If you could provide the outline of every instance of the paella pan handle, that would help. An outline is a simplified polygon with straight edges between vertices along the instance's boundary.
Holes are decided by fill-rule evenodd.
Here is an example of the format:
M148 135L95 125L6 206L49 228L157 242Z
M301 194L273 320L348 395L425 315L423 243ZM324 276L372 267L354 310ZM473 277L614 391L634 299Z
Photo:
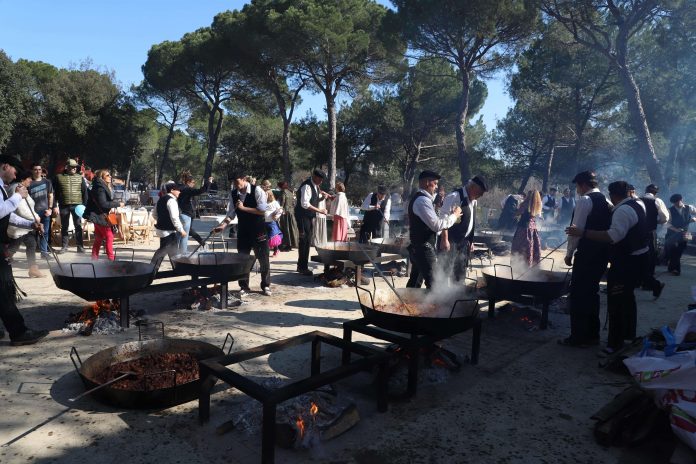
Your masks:
M218 263L218 256L216 253L212 252L203 252L198 254L197 259L198 257L198 265L200 266L202 265L201 261L201 257L204 256L212 256L214 259L214 263L217 267Z
M115 248L114 251L115 259L118 260L118 256L119 252L129 252L131 253L130 260L132 262L134 261L135 249L131 248Z
M375 306L374 301L373 294L368 289L358 285L356 285L356 293L358 298L358 302L362 305L359 291L361 291L365 292L369 295L371 304L371 309L374 309ZM375 290L375 294L376 296L376 292Z
M174 369L166 370L154 372L146 373L143 374L143 391L149 391L149 385L148 378L158 375L167 374L172 376L172 383L171 387L177 387L176 376L177 371Z
M76 348L73 346L70 351L70 358L78 374L80 373L80 368L81 366L82 368L82 362L79 354ZM80 367L79 367L78 366L77 362L80 362L79 363Z
M475 316L478 315L479 301L478 299L459 299L454 301L451 312L449 316L450 320L453 316L454 312L456 308L459 303L467 303L474 302L476 310L476 312L471 316Z
M499 266L508 268L510 273L511 279L514 279L512 266L504 264L495 264L493 265L494 273L495 277L499 277L497 275L497 267Z
M72 276L73 278L75 277L74 272L74 266L87 266L91 267L93 274L93 276L96 280L96 272L93 264L91 263L70 263L70 267Z
M143 328L147 328L153 326L159 325L161 330L161 337L158 337L163 339L165 338L164 325L163 321L155 320L148 321L146 320L142 320L137 322L138 330L139 341L143 341Z
M221 348L222 351L225 352L225 348L227 344L228 340L230 340L230 344L226 354L228 355L231 353L235 340L233 336L228 332L226 335L225 339Z
M539 263L540 265L542 261L546 260L550 260L551 262L551 269L549 270L553 271L555 263L554 259L550 257L544 257L540 259Z

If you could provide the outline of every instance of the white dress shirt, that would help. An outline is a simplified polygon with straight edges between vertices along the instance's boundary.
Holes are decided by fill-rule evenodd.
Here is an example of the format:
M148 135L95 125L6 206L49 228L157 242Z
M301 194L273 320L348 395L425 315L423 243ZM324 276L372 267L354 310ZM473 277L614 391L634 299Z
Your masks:
M454 214L446 214L442 217L438 218L433 205L434 196L427 192L426 190L420 189L419 192L425 193L425 196L420 196L413 202L413 213L418 217L434 232L439 232L452 226L456 222L457 218Z
M23 200L19 193L9 194L3 181L0 178L0 188L2 188L8 198L0 203L0 218L10 215L10 223L19 226L27 226L27 221L13 213ZM31 226L34 221L29 221L28 225Z
M556 196L554 195L547 194L543 196L542 201L542 210L545 211L552 211L556 208L558 207L558 203L556 201ZM549 199L553 199L555 203L556 202L554 207L548 206L546 206L547 203Z
M450 193L444 198L442 206L440 210L440 217L445 217L450 213L455 206L460 206L461 202L459 193L461 189L457 189ZM469 235L473 228L476 200L469 201L468 207L470 212L469 221L466 230L465 237ZM464 198L469 198L465 187L463 190Z
M662 199L659 198L650 193L647 193L643 196L646 198L651 198L655 200L657 211L658 216L657 220L658 224L664 224L668 222L670 218L669 210L666 206Z
M306 184L301 187L300 194L300 206L305 209L307 209L311 206L310 202L312 195L311 189L315 190L318 196L320 196L320 192L317 187L314 183L310 181L311 187Z
M391 198L385 194L384 200L377 200L377 205L371 205L372 197L373 193L369 193L365 198L361 207L361 211L365 211L380 210L382 203L386 201L386 205L383 214L384 220L388 221L390 220Z
M574 210L572 224L581 229L585 229L587 219L592 209L592 201L588 195L591 193L600 192L598 188L593 188L584 195L582 195L577 198ZM568 236L567 245L567 252L565 256L572 257L578 246L581 237L572 236ZM607 203L611 209L612 205L607 198Z
M265 215L267 208L267 194L259 186L255 190L255 197L257 205L256 209ZM230 195L226 216L232 220L236 217L236 206L233 199L233 195ZM243 203L247 195L251 193L251 185L248 181L246 188L242 191L238 191L238 197ZM234 192L235 188L231 191Z
M633 208L625 203L633 199L629 197L621 201L614 209L610 228L607 232L612 241L613 244L617 243L624 239L632 227L638 223L638 216ZM640 255L649 251L647 246L631 253L631 255ZM645 212L645 206L643 202L638 199L637 202Z
M159 229L155 227L155 233L158 237L163 238L175 233L181 233L184 231L183 226L180 220L180 214L176 197L173 194L169 193L165 195L175 200L173 201L168 200L166 205L172 222L175 228L175 231L169 230L165 230ZM156 222L158 218L156 206L152 211L152 217Z

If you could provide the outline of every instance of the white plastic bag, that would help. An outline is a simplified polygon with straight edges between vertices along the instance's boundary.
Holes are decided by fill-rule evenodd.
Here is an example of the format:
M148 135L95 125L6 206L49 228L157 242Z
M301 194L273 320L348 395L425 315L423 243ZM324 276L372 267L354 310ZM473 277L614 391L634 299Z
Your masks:
M692 332L696 332L696 310L691 310L682 314L674 332L674 340L676 344L682 343L687 333Z

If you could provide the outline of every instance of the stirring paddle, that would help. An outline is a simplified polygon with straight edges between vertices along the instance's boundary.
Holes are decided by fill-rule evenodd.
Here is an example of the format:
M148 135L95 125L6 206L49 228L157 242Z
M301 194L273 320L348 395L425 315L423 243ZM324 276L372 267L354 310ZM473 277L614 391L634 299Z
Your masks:
M542 258L536 263L530 267L515 279L512 280L518 280L538 265L551 254L556 251L567 242L567 239L553 249Z

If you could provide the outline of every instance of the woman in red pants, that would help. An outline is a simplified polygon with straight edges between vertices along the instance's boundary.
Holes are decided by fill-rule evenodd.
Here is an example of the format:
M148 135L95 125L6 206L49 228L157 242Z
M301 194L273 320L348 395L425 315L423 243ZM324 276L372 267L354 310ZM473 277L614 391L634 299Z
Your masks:
M94 223L95 233L94 243L92 249L92 260L98 259L99 251L104 241L108 259L113 261L115 257L113 246L114 237L112 227L107 221L106 217L111 209L124 205L125 203L113 200L111 188L111 175L109 170L104 169L96 171L84 214L90 222Z

